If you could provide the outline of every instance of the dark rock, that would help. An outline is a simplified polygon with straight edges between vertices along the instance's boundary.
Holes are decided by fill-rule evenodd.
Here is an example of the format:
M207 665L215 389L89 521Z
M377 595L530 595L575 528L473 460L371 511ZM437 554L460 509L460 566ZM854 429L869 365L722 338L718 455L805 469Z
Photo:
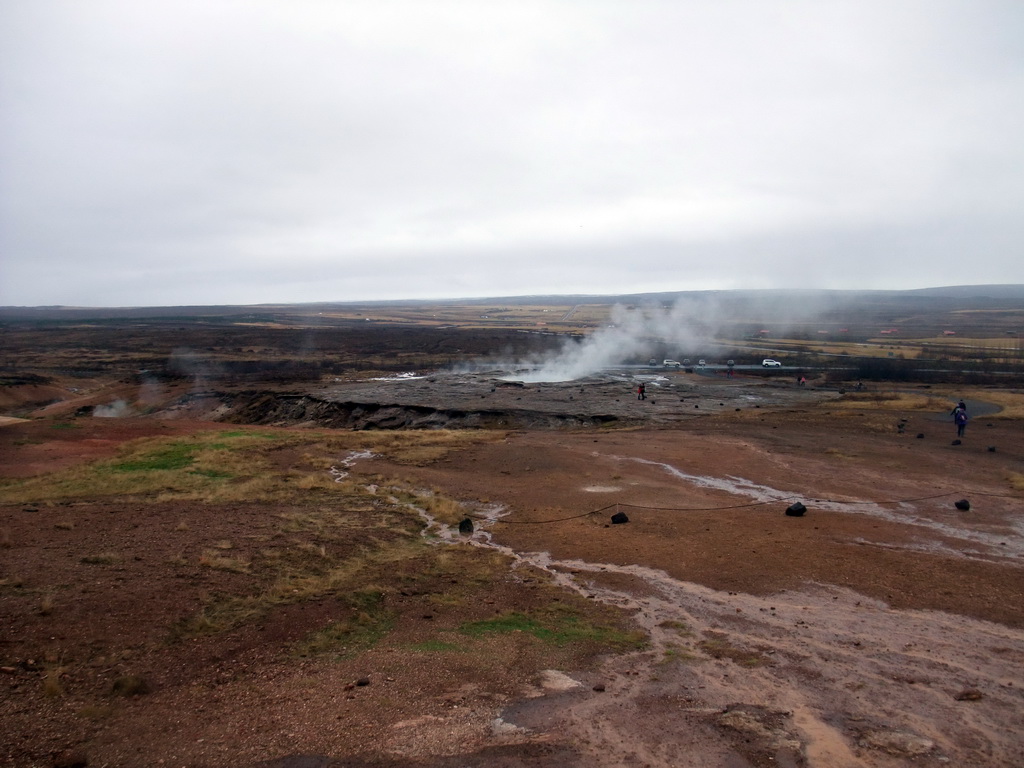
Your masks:
M594 692L605 692L606 688L604 683L598 682L593 687Z
M962 445L962 441L959 439L954 439L951 444L954 446Z
M459 532L463 534L472 534L474 531L474 525L472 519L466 517L460 521L459 526Z
M996 447L994 446L988 446L987 449L988 452L996 452Z
M137 675L127 675L117 678L112 685L111 692L116 695L127 697L132 697L147 694L151 692L151 687L146 679Z
M800 502L795 502L784 511L787 516L799 517L804 515L807 510L806 506Z
M976 689L965 689L958 693L954 697L956 701L976 701L980 700L985 696L982 692Z
M86 768L88 765L88 757L83 751L76 749L67 749L58 753L53 756L53 768Z
M916 436L917 439L922 439L925 437L924 433L918 433Z
M371 682L368 677L362 677L356 680L356 686L362 687L369 686Z
M962 499L955 502L954 505L958 510L963 511L970 511L970 502L966 499Z
M629 518L625 513L621 512L617 512L611 516L611 522L614 524L623 524L629 522Z

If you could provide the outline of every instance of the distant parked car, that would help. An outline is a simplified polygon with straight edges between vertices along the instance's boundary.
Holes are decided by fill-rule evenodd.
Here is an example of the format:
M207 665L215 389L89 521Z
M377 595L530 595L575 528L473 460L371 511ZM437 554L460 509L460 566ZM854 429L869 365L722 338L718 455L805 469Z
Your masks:
M730 367L731 367L735 366L735 362L733 359L729 359L727 362L727 366Z
M765 367L782 367L782 362L772 359L764 359L761 364Z
M678 368L682 365L677 361L669 359L665 359L663 362L663 366L667 368Z
M705 359L700 359L698 362L698 367L705 367L706 363Z
M683 362L681 363L685 366L689 366L691 362L689 358L684 358Z
M658 361L656 359L652 358L649 361L648 365L651 367L655 367L658 365Z

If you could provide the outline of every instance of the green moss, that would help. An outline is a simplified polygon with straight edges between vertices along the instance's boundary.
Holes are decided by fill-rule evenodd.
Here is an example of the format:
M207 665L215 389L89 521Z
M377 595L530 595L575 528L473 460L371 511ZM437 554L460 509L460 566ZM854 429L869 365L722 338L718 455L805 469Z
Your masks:
M466 623L459 627L459 631L472 637L480 637L490 634L501 634L520 632L531 635L544 642L560 647L573 643L590 643L620 649L639 647L646 641L641 632L627 632L614 627L595 624L561 610L548 611L538 615L529 615L517 612L506 613L487 620Z
M110 464L109 470L115 472L138 472L182 469L191 465L195 460L194 455L197 449L197 445L181 442L175 442L160 447L148 453L135 458Z

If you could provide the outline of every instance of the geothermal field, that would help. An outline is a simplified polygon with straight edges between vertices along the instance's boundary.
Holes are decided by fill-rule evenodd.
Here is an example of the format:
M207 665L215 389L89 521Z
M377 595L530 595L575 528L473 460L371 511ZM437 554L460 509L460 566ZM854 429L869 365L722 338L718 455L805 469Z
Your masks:
M231 766L403 768L474 766L800 766L870 768L937 765L1018 767L1024 763L1024 402L1018 341L1005 331L1024 316L1024 305L921 304L911 323L901 300L844 306L842 317L791 318L789 328L717 308L720 320L682 305L632 311L588 303L238 310L146 317L4 316L0 443L0 710L0 761L11 766ZM962 399L971 418L959 437L949 411ZM956 337L974 339L957 347L941 335L956 322Z

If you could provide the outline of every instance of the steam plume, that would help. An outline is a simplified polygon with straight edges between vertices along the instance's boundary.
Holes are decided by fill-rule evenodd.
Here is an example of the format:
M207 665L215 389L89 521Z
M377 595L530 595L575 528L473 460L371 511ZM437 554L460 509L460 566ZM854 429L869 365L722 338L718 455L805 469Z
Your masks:
M569 381L589 375L611 366L648 358L657 351L670 350L672 354L688 352L713 338L716 325L717 305L705 302L698 306L691 303L678 302L669 308L656 305L633 308L617 305L612 308L610 325L601 328L583 340L570 340L555 354L536 361L527 361L522 365L533 369L515 378L530 382L546 382Z

